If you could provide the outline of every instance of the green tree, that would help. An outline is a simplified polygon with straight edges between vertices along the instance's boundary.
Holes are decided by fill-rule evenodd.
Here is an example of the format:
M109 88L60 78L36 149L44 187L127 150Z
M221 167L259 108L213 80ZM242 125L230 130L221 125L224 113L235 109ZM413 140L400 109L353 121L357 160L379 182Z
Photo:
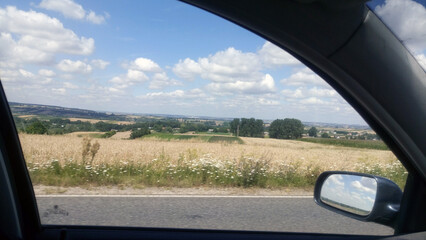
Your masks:
M329 134L327 133L322 133L321 137L324 138L330 138Z
M230 130L233 135L238 136L239 134L240 123L240 119L239 118L235 118L235 120L234 118L232 122L231 120L230 126Z
M142 136L150 134L150 130L147 128L139 128L141 129L132 130L130 137L130 139L133 139L142 137Z
M240 118L242 119L235 119L231 122L230 126L231 132L235 135L249 137L264 137L263 133L264 131L263 125L263 121L259 119L249 118L251 119L244 118Z
M300 120L296 119L291 119L287 118L285 119L278 119L273 121L270 126L269 131L269 135L271 138L284 139L293 139L300 138L304 130L304 127Z
M311 127L308 131L309 136L313 137L317 137L318 131L316 128L317 127Z
M28 126L26 128L26 133L33 134L43 134L47 133L47 129L44 125L43 123L38 120L36 121L35 121Z

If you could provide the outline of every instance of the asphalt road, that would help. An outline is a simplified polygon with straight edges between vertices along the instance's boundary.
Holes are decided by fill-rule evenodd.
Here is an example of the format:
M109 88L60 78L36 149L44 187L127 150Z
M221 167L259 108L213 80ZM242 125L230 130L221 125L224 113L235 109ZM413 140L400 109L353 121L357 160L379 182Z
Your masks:
M177 228L248 230L328 233L379 235L390 235L394 232L390 228L377 224L360 222L334 213L317 206L311 198L230 197L195 197L169 196L155 197L151 196L117 197L96 197L80 196L62 197L37 197L42 224L96 225L123 226L132 226Z

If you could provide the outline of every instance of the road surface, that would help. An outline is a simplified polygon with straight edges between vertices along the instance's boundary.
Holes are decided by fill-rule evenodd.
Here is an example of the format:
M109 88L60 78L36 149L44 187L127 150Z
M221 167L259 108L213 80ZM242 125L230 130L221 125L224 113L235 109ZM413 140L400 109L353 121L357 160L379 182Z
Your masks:
M42 224L96 225L111 226L132 226L176 228L215 229L302 232L334 233L349 234L384 235L389 235L393 233L392 229L378 224L360 222L331 212L316 205L311 197L278 197L234 196L230 197L218 196L186 196L174 195L166 196L141 195L133 196L38 196L37 200Z

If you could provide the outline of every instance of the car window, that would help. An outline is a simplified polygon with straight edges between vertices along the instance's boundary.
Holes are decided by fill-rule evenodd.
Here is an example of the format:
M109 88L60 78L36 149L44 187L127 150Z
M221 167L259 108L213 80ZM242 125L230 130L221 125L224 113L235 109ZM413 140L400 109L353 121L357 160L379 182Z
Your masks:
M0 75L13 115L36 196L42 224L124 226L335 233L369 235L392 235L393 229L378 224L364 223L339 215L315 205L312 195L316 178L324 171L349 171L373 174L391 179L403 189L408 172L380 138L342 97L322 79L292 56L271 43L231 23L183 3L168 1L119 2L113 1L58 1L44 0L35 2L5 2L0 5L1 54ZM377 5L377 9L384 9L394 3L386 2Z
M390 29L408 49L417 60L422 67L426 70L426 32L425 28L426 16L426 8L425 10L426 1L422 0L416 1L407 0L393 1L376 0L368 2L368 5L372 11L374 11L377 15Z

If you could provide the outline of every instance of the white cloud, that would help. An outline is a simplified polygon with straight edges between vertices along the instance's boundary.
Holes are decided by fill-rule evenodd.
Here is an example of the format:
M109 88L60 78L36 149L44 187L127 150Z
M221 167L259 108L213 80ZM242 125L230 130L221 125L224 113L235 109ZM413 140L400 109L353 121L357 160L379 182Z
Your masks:
M321 105L329 103L319 98L315 97L308 97L310 98L303 99L299 102L306 105Z
M202 73L202 70L200 65L192 59L187 58L184 60L179 60L179 62L174 66L173 71L178 77L188 80L194 80L194 78Z
M0 72L0 77L3 82L7 82L9 84L14 84L14 86L29 85L35 85L39 86L48 84L53 82L52 78L47 73L47 77L41 74L36 74L24 69L20 68L18 69L1 69Z
M338 174L334 174L330 176L329 176L326 181L325 183L327 184L331 183L337 186L344 187L345 183L344 183L342 175Z
M156 73L152 78L152 80L149 86L150 89L162 89L166 87L173 86L179 86L183 84L181 82L174 79L170 79L165 72L161 72L163 73Z
M52 92L55 94L61 95L65 95L66 91L66 89L64 88L52 88Z
M134 69L141 70L147 72L161 72L162 70L159 65L150 59L140 57L140 58L135 59L130 65L129 68Z
M30 78L34 77L34 74L30 72L23 69L19 69L19 73L24 77L26 78Z
M110 63L107 61L105 61L101 59L93 59L95 60L91 60L91 64L95 67L101 69L105 69Z
M8 62L7 67L11 67L15 68L18 67L19 63L25 62L34 63L47 63L53 61L53 54L45 52L39 49L29 47L19 43L15 41L10 33L5 33L1 32L0 35L0 59L3 62Z
M91 65L90 65L78 60L79 61L73 61L69 59L64 59L57 64L57 68L62 71L64 72L73 73L87 74L92 72L92 68Z
M169 79L166 73L162 70L160 66L152 60L147 58L140 57L131 62L123 64L122 67L127 68L127 74L114 77L109 82L114 84L114 88L119 89L123 89L138 83L143 83L151 79L148 74L153 74L149 89L159 89L163 88L167 86L175 86L180 84L180 82L172 79Z
M170 92L162 92L164 91L156 92L152 92L136 97L140 100L144 100L139 104L148 105L161 105L174 106L172 107L179 106L194 106L194 104L205 104L213 100L205 94L203 90L196 88L195 89L185 90L177 90Z
M112 78L109 82L114 84L113 90L114 89L123 89L139 83L143 83L149 79L147 75L141 71L137 70L128 69L127 74L119 76Z
M80 55L88 55L92 53L94 49L94 40L91 38L79 37L71 30L64 28L63 24L58 19L50 17L42 13L36 12L32 10L28 11L19 10L15 7L9 6L5 8L0 8L0 51L0 61L5 61L21 63L53 63L55 54L62 53Z
M45 69L40 69L38 72L39 75L46 77L52 77L56 75L56 73L54 71Z
M327 89L323 88L314 87L310 89L309 88L308 92L310 96L323 97L333 97L338 96L337 92L335 90L331 89Z
M252 81L248 82L244 81L240 81L220 83L216 83L214 82L207 85L207 89L208 89L216 94L222 95L225 94L237 94L235 93L244 94L262 94L276 92L274 80L272 76L266 73L260 81Z
M238 81L249 81L253 79L253 76L259 77L261 68L262 67L259 59L257 55L253 53L244 53L231 47L223 51L218 52L205 58L199 58L197 62L190 59L180 60L179 63L174 66L173 71L177 76L190 80L194 79L198 74L201 78L216 82L229 82L229 83Z
M303 92L303 88L299 88L294 90L286 89L282 90L281 93L284 96L288 98L301 98L305 97L304 93Z
M281 91L281 94L287 98L292 98L296 99L312 97L317 98L333 98L340 99L340 95L338 95L336 91L332 89L322 88L316 87L308 88L304 87L300 87L294 90L290 89L285 89ZM309 101L313 101L312 99Z
M65 17L75 19L81 20L86 19L86 20L95 24L101 24L105 22L105 17L109 16L107 13L104 18L104 16L96 14L94 11L89 11L89 13L80 5L71 0L43 0L39 5L39 7L45 9L58 12L64 15Z
M54 11L60 12L62 14L66 17L74 19L82 19L84 18L86 13L82 6L76 3L71 0L44 0L40 2L39 7L49 10Z
M64 82L63 84L64 88L73 89L77 89L80 88L76 85L72 83L68 82Z
M376 7L375 11L379 16L399 38L403 42L404 42L411 51L416 52L421 52L426 49L426 10L424 6L412 0L386 0L384 4Z
M95 24L101 24L105 22L105 17L101 15L99 15L92 11L90 11L89 14L86 15L86 19L90 22L94 23Z
M298 60L288 53L275 45L267 41L258 52L259 55L261 60L266 67L278 67L286 65L297 65L301 64Z
M362 192L368 192L366 193L376 194L377 184L375 180L374 179L370 179L372 183L367 186L363 185L360 181L355 181L351 182L351 186Z
M280 102L275 100L272 100L264 98L258 98L257 101L258 104L263 105L270 105L275 106L280 104Z
M127 79L134 82L142 82L148 80L148 77L142 72L137 70L133 70L129 69L127 73Z
M311 85L324 86L328 86L328 85L323 79L313 72L308 68L305 68L293 74L289 77L281 80L281 83L288 86L302 86Z
M419 54L415 56L416 59L423 68L425 71L426 69L426 56L423 54Z

